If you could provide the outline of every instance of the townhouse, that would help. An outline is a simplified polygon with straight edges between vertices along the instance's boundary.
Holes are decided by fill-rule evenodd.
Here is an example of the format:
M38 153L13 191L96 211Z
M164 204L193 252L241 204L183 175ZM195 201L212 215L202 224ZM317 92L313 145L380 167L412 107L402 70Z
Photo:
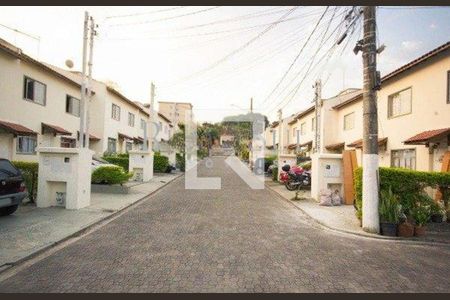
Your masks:
M0 39L0 101L1 105L0 114L0 156L13 160L37 161L36 147L41 146L66 147L75 147L79 137L81 84L81 73L65 70L36 60L25 54L20 49L5 41ZM125 152L132 149L142 149L144 140L144 129L149 123L149 110L138 103L134 102L112 87L98 80L92 80L92 93L89 105L89 131L90 149L94 150L97 156L102 156L105 152L114 153Z
M377 92L379 137L378 137L380 166L391 167L401 167L425 171L440 171L444 153L450 150L450 41L386 75L381 80L381 90ZM358 162L361 166L362 158L363 114L362 91L358 89L347 89L334 97L322 100L320 104L319 145L319 151L325 153L340 153L344 150L355 149ZM315 107L311 106L293 119L285 118L282 123L288 123L292 138L299 132L298 138L293 144L284 139L283 153L298 153L299 147L304 149L302 155L308 155L314 143L315 133ZM267 128L266 133L266 142L269 133L272 128Z
M173 125L169 119L164 115L158 111L157 116L157 123L158 127L156 133L155 140L156 138L156 143L153 144L153 151L159 151L163 155L169 157L169 164L175 164L176 160L176 152L168 143L174 132Z
M79 104L81 85L76 81L58 72L25 54L22 50L0 38L0 156L12 160L37 161L36 146L51 146L74 147L78 133L80 123L79 116ZM90 137L91 149L101 139L93 133Z

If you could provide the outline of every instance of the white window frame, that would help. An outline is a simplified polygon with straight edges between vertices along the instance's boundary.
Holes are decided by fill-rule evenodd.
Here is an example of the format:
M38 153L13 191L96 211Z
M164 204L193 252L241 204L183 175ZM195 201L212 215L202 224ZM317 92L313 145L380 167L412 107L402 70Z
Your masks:
M306 124L308 123L304 122L302 124L301 122L300 129L300 133L301 135L305 135L306 133Z
M355 125L355 112L352 112L345 115L344 114L343 121L343 130L345 131L354 129ZM353 118L350 120L352 121L350 125L348 127L347 125L347 121L349 117Z
M116 105L117 104L112 103L112 109L111 118L117 121L121 121L120 120L121 109L120 106Z
M31 102L44 106L46 105L46 94L47 88L46 84L27 76L24 76L23 91L23 99L27 101ZM42 102L36 100L37 94L36 95L37 86L42 86L43 90L43 97ZM33 84L33 95L29 95L28 92L28 84L32 82Z
M146 125L146 121L145 120L141 118L141 120L140 127L143 131Z
M32 155L36 154L37 141L37 137L35 136L17 136L16 139L16 154L21 154ZM24 147L28 149L19 149ZM23 145L22 146L22 147L19 146Z
M108 136L107 152L114 153L118 152L117 151L117 139L109 137ZM114 148L112 152L112 149L110 148L110 144L111 146L113 141L114 143Z
M66 95L66 113L70 114L76 117L80 117L80 111L81 113L80 106L80 99L78 99L72 96L68 95ZM74 113L73 111L73 107L74 107L72 103L74 103L77 102L78 104L78 114ZM70 108L72 108L72 111L70 111ZM72 102L73 101L75 102Z
M135 126L135 115L133 113L129 112L128 115L128 126L133 127Z
M392 94L388 96L388 110L387 108L388 114L388 119L399 117L406 115L408 115L412 113L412 87L409 87ZM393 102L396 96L408 91L409 90L410 91L409 106L409 110L405 112L402 112L404 108L402 108L405 104L402 102L406 101L401 98L400 98L399 102L400 101L398 105L400 106L399 111L401 112L394 114L394 104Z

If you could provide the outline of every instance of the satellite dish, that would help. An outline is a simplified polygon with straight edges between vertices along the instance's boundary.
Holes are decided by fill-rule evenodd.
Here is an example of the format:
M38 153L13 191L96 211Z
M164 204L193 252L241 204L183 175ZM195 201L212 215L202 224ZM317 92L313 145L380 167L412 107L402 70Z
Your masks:
M74 65L73 61L69 59L68 58L65 62L65 65L70 69L72 69Z

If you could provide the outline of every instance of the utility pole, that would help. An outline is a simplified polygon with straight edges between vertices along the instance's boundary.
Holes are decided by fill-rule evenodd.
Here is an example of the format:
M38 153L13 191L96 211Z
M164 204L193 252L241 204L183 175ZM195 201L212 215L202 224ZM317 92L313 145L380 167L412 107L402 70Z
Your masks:
M80 126L78 144L78 148L84 148L85 144L84 139L86 116L86 104L85 106L86 98L86 66L87 54L88 34L88 30L89 16L87 11L85 12L84 27L83 35L82 70L82 81L81 88L80 111Z
M280 158L283 152L283 138L282 131L283 133L282 124L282 111L280 108L278 111L278 122L279 120L278 129L278 133L279 131L278 138L278 145L277 149L278 155L278 170L277 179L278 181L281 171L281 167L282 167Z
M315 138L315 143L314 152L319 152L320 154L321 145L320 147L321 142L320 135L320 112L322 104L321 93L321 81L320 79L316 81L315 86Z
M363 121L363 179L362 212L362 226L364 231L378 233L379 231L379 213L378 209L379 203L378 176L378 128L376 88L378 85L377 81L376 60L376 10L375 6L365 6L363 12L364 22L363 26L364 32L362 47L363 55Z
M85 114L86 121L85 134L83 134L85 140L84 144L86 148L89 148L89 127L90 123L89 108L91 98L92 86L92 77L93 55L94 37L96 34L96 25L92 16L90 18L89 47L89 51L88 72L87 95L86 99L85 108Z
M148 133L149 134L145 134L144 139L144 150L148 150L152 151L153 147L153 129L152 125L157 126L157 122L156 122L154 113L155 109L154 108L155 90L155 86L153 82L151 82L150 89L150 106L149 125L146 126L150 129ZM150 139L148 139L148 136L150 136Z
M251 98L250 101L250 113L253 114L253 98Z

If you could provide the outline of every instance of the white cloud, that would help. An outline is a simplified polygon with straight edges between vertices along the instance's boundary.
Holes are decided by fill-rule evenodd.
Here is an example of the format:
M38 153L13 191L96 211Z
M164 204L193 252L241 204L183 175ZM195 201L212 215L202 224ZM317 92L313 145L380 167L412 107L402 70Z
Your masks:
M417 50L421 48L423 43L422 41L412 40L410 41L403 41L401 44L402 48L408 51L413 51Z

